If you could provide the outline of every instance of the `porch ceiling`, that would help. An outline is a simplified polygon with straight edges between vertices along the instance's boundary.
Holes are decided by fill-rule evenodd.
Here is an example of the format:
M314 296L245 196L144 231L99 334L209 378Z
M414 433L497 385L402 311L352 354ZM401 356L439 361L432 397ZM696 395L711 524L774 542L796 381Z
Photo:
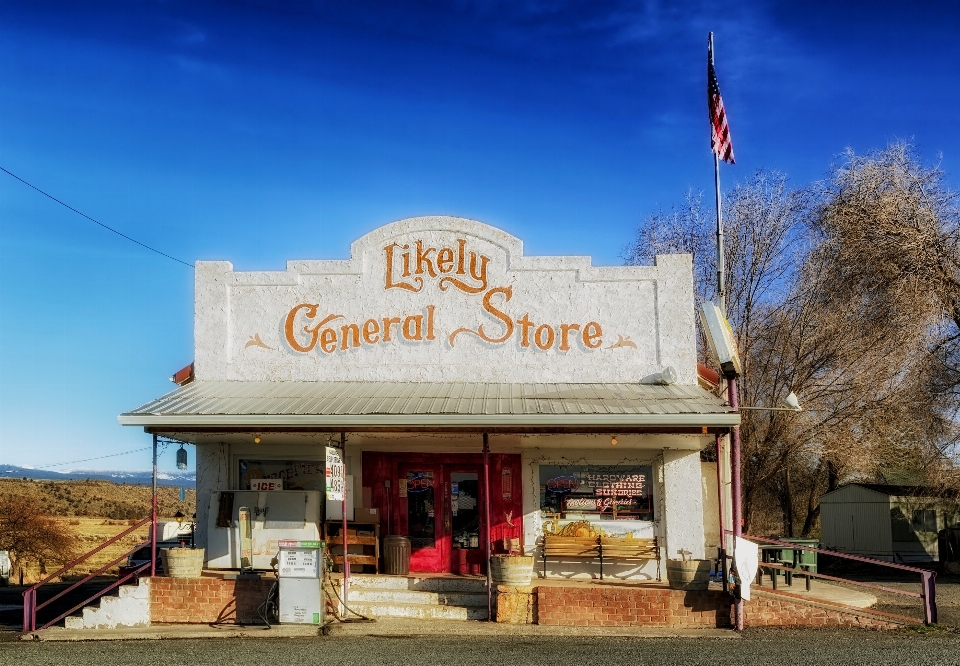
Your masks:
M739 414L699 386L626 384L436 383L389 382L197 382L190 383L119 417L119 423L155 430L259 429L376 429L457 430L488 429L522 431L591 430L679 431L694 428L726 428L739 424Z

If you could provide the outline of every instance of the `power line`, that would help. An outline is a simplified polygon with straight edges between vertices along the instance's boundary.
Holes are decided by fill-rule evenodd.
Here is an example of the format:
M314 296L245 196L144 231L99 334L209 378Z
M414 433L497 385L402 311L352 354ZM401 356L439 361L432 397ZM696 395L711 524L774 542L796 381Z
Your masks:
M155 253L189 267L194 268L191 264L174 257L141 242L109 226L104 224L76 209L21 178L7 169L0 166L1 170L36 191L70 210L119 236Z
M55 464L42 465L33 467L33 469L42 469L75 464L85 462L126 455L149 450L153 447L145 447L139 449L97 457Z

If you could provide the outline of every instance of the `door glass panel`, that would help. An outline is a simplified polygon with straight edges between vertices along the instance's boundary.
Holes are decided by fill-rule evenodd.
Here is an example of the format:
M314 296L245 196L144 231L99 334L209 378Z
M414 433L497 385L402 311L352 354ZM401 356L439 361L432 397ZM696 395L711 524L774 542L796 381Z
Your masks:
M434 471L408 471L406 480L407 488L407 508L408 534L413 549L434 548L436 539L435 532L436 516L434 498Z
M451 487L450 499L451 505L453 546L457 548L476 549L480 548L480 533L479 490L478 475L474 473L450 473Z

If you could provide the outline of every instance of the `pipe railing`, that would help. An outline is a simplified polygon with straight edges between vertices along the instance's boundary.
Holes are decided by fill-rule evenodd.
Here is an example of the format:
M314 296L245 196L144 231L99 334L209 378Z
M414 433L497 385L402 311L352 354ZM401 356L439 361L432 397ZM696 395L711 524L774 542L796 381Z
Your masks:
M41 604L37 605L37 591L44 585L86 561L91 557L153 520L153 516L148 516L90 551L66 564L60 569L22 592L24 598L23 621L23 632L37 631L37 612L51 603L120 562L142 546L142 543L112 561ZM150 562L145 564L124 576L65 613L40 627L45 628L62 619L84 605L99 598L122 583L143 571L148 566L153 566L152 557ZM152 541L151 553L155 553L155 542Z
M924 623L928 625L937 624L937 617L935 571L907 565L854 555L816 547L747 534L743 534L742 538L757 542L775 545L792 550L803 550L857 562L919 574L921 591L917 593L865 582L823 574L806 570L796 569L773 563L760 562L758 566L770 569L778 569L810 577L826 579L857 586L889 592L921 599L923 604Z

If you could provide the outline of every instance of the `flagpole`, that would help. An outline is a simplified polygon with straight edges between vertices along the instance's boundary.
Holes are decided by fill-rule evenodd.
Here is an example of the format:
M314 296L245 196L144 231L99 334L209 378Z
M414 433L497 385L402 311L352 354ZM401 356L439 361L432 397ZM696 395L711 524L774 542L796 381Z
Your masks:
M718 305L722 314L726 317L725 298L725 273L724 250L724 240L722 218L719 161L718 149L713 150L714 157L715 177L716 217L717 259L717 281ZM708 41L708 56L710 65L714 66L713 43L713 33L710 31Z
M731 489L733 552L736 553L736 541L742 533L741 444L739 426L733 426L730 432L730 445ZM715 178L717 259L717 275L718 305L723 316L726 317L724 243L719 167L719 159L720 145L713 145ZM738 593L734 600L734 628L740 632L744 629L744 607L739 592L743 583L738 574ZM737 377L728 378L728 398L733 411L738 409L738 394ZM708 72L714 74L714 64L713 33L710 31L708 39ZM721 512L721 555L726 572L726 535L723 528L725 518ZM717 465L721 465L720 450L718 445Z

